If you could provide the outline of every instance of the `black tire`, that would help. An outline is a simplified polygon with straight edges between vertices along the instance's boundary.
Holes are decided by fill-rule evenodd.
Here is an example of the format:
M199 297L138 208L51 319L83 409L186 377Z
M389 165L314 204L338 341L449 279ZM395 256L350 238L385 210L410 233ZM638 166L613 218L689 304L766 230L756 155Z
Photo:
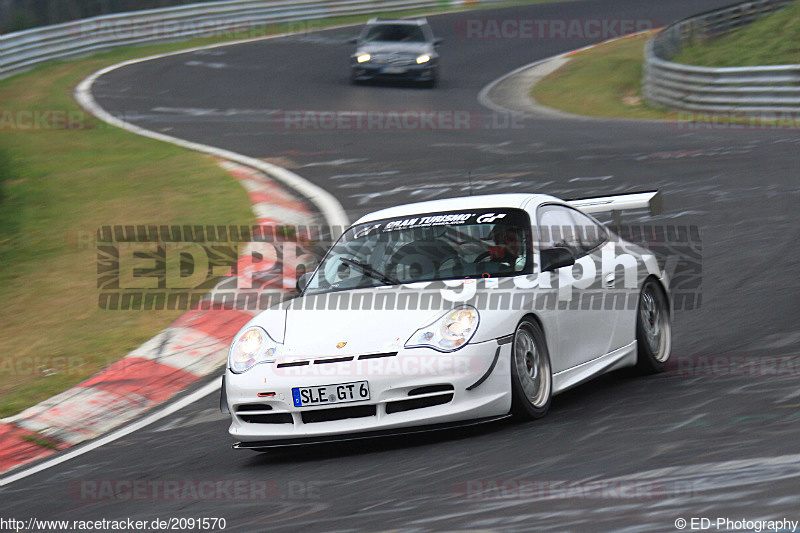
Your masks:
M512 345L511 364L511 381L512 401L511 414L516 418L522 420L533 420L545 416L549 409L552 397L552 373L549 354L544 334L538 323L525 318L516 328Z
M671 344L671 318L668 300L662 286L655 280L649 277L641 288L637 309L636 333L637 345L637 360L636 369L639 374L650 374L663 372L670 354Z

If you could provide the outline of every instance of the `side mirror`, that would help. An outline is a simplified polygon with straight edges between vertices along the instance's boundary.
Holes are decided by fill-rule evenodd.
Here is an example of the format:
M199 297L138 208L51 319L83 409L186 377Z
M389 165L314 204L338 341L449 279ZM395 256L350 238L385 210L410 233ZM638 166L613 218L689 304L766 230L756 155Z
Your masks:
M308 284L313 273L312 272L308 272L298 277L296 284L296 289L298 293L302 293L308 285Z
M444 39L440 38L435 38L433 41L434 46L438 46L442 44L444 41Z
M540 251L541 272L549 272L565 266L575 265L575 257L571 251L567 248L561 247L556 247Z
M358 42L358 37L353 37L349 39L348 38L347 43L352 44L357 44Z

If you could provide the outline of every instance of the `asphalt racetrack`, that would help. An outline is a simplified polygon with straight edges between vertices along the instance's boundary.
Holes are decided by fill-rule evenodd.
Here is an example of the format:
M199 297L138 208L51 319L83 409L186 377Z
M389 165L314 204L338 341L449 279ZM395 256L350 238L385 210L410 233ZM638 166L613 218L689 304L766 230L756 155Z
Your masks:
M443 37L441 83L433 90L398 84L352 86L348 80L351 28L309 33L174 56L125 67L100 78L93 88L98 103L110 112L147 129L261 158L289 169L334 194L352 220L369 211L400 203L468 194L467 174L476 193L543 192L566 198L658 189L664 191L664 213L651 218L637 215L626 222L698 227L702 238L702 304L697 308L675 313L672 355L688 361L725 361L736 356L750 362L747 371L723 372L708 366L643 378L609 375L554 398L550 415L532 424L500 423L434 434L261 453L231 450L226 418L218 412L214 394L149 427L62 464L3 487L4 515L75 520L222 517L229 531L676 531L676 519L800 520L800 364L798 360L800 301L798 129L713 129L673 123L507 117L480 105L477 94L490 82L523 65L604 39L469 38L464 30L467 19L650 20L660 25L729 3L725 1L596 0L534 5L436 16L429 19L437 36ZM92 492L102 480L135 480L151 488L161 483L238 482L242 492L221 490L214 498L180 497L115 498ZM385 121L389 111L428 111L436 127L353 127L352 117L365 111ZM339 118L339 126L318 122L322 111ZM458 117L464 127L448 127L448 118Z

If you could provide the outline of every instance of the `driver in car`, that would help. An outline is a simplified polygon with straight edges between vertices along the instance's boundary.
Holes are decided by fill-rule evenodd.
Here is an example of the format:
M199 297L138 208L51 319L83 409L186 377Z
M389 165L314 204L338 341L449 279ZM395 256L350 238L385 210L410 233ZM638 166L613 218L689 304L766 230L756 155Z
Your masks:
M524 267L526 260L525 240L523 230L517 227L497 224L492 230L491 238L495 245L489 246L489 258L491 261L508 265L512 267L514 271L519 271Z

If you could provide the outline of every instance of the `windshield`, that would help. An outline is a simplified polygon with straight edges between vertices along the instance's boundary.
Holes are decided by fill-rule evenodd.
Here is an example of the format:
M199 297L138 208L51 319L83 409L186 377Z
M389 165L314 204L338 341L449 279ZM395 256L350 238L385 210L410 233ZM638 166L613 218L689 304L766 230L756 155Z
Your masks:
M341 290L428 281L485 277L511 276L530 273L532 269L531 236L529 216L523 211L515 209L486 210L487 209L416 214L397 218L380 220L354 226L341 237L324 258L308 285L305 295Z
M383 24L379 25L372 25L367 28L362 40L366 42L380 41L381 42L425 42L425 38L421 27L415 25L397 24Z

